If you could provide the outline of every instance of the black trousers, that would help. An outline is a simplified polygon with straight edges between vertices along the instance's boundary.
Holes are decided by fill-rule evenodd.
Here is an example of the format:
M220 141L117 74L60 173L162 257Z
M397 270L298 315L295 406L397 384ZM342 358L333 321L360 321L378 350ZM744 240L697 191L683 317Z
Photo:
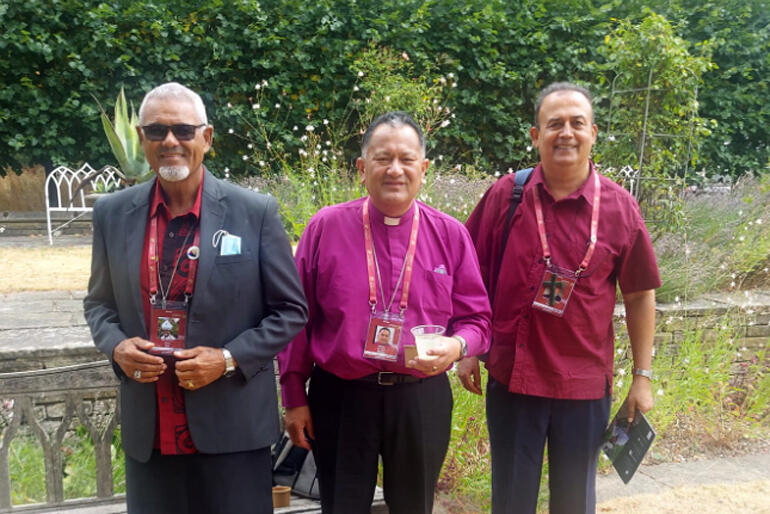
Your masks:
M126 456L127 507L129 514L231 514L250 513L267 514L272 513L272 482L270 448L227 454L199 454L172 456L164 456L154 449L150 461L143 463Z
M384 497L391 514L415 514L432 512L434 490L449 443L453 400L447 376L442 374L414 383L386 386L358 381L346 381L316 367L312 375L309 390L309 401L315 434L314 453L318 467L322 509L325 514L369 514L378 472L378 455L382 456Z
M545 442L548 441L550 513L572 514L596 512L595 480L602 437L608 422L610 403L609 391L604 398L593 400L560 400L510 393L506 386L489 377L487 389L487 421L490 435L492 470L492 512L496 514L536 513L537 502Z

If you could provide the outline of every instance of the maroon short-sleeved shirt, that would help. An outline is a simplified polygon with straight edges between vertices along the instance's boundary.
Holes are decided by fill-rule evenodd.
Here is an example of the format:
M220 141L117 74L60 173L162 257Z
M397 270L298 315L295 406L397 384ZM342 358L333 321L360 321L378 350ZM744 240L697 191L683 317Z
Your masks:
M636 202L628 192L607 178L600 175L601 189L597 246L587 270L578 279L563 316L559 317L533 308L532 303L546 271L537 226L533 197L539 191L553 264L574 271L583 259L589 241L591 214L595 187L592 174L577 191L555 203L544 182L542 166L538 164L525 188L523 198L514 216L501 269L496 270L505 219L513 186L513 174L503 177L491 187L474 210L466 224L476 248L485 285L496 284L493 305L492 341L486 365L491 376L515 393L562 399L601 399L612 380L614 340L613 319L617 283L624 294L660 287L660 279L650 239Z

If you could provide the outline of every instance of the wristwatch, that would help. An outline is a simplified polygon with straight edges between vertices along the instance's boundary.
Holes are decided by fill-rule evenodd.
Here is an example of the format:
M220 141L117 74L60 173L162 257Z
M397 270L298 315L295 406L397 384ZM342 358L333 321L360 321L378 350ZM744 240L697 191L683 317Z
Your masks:
M235 372L235 367L232 355L228 349L224 348L221 349L225 362L225 371L223 376L228 377L232 376Z
M653 375L652 370L639 368L637 368L633 370L633 375L636 375L645 377L652 381L653 377Z
M452 337L457 340L461 343L461 354L459 358L457 359L458 361L466 357L468 350L467 343L463 336L457 335L453 335Z

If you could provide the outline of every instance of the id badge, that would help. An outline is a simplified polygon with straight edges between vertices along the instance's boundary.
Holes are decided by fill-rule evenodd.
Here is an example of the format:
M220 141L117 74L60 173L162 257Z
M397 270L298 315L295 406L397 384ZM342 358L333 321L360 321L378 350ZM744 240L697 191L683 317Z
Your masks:
M371 315L367 331L363 355L366 358L395 362L398 358L401 335L404 321L403 317L397 314L382 312L376 312Z
M544 276L532 305L535 308L557 316L562 317L566 308L577 279L572 272L555 267L545 270Z
M151 314L150 341L154 343L156 347L165 348L183 349L185 346L185 336L186 328L187 310L183 302L168 302L165 309L152 307ZM160 351L156 353L164 353Z

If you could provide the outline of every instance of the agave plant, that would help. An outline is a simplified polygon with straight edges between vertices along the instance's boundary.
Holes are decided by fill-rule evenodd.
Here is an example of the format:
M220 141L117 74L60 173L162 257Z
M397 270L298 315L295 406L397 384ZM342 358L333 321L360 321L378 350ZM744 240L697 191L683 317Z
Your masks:
M114 119L111 121L108 115L96 97L94 98L101 112L100 116L103 128L113 154L118 162L117 172L124 184L128 186L150 179L154 174L146 160L135 128L138 123L138 118L132 103L130 117L123 87L116 100L114 111ZM93 180L110 169L115 169L110 166L105 166L85 177L71 196L74 199L81 189L94 184Z
M138 124L137 116L132 103L130 117L123 87L116 100L114 112L114 121L111 121L101 104L97 101L101 114L101 121L111 149L118 163L121 178L129 185L147 180L153 176L145 157L135 128Z

